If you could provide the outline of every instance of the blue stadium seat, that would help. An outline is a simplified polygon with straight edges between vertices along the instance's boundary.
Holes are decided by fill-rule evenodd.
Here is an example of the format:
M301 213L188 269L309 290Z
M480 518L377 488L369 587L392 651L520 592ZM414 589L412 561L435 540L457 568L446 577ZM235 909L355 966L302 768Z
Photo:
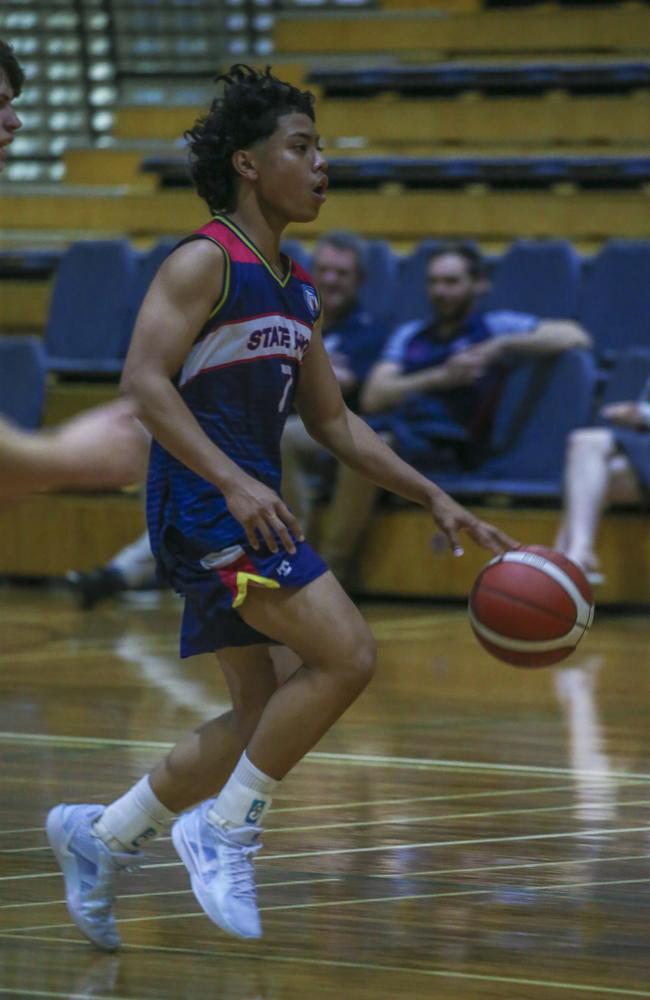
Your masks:
M55 279L45 336L48 368L59 373L116 375L120 372L131 335L134 291L137 278L137 256L127 240L108 241L81 241L72 245L62 257Z
M41 339L35 336L2 336L0 340L0 412L3 416L24 429L33 430L40 426L45 396L46 362L44 347Z
M492 280L492 287L486 298L485 305L486 309L506 309L533 313L541 317L556 318L574 317L577 313L581 274L581 260L573 246L564 240L537 241L529 240L517 240L508 249L496 265Z
M367 240L368 259L367 276L360 293L360 298L363 305L375 318L388 325L392 322L396 304L398 263L390 245L386 240Z
M618 357L605 385L601 401L601 405L638 399L650 376L650 348L632 348L624 352Z
M440 241L429 239L420 242L413 252L400 258L397 263L395 305L393 319L393 326L404 323L426 318L432 315L432 308L427 294L426 283L426 270L428 261L433 251L441 245Z
M476 496L492 493L500 493L521 498L555 498L561 495L564 458L567 437L573 430L591 424L597 373L595 361L591 353L577 349L544 361L526 363L516 367L509 375L495 417L488 457L479 469L459 475L437 476L433 470L430 475L445 489L457 496Z
M146 252L140 254L137 260L137 271L133 291L133 298L131 307L133 322L152 280L165 259L181 239L172 237L164 237Z
M593 337L596 351L603 356L614 355L632 346L650 346L650 314L648 292L650 285L650 242L643 241L611 240L593 260L585 278L580 296L579 319Z

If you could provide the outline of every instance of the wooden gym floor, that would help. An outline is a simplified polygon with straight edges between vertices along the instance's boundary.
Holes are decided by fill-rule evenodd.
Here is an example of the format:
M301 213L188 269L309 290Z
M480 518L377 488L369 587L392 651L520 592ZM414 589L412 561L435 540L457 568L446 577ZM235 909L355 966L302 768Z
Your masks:
M62 882L46 846L42 825L47 809L58 801L110 800L145 772L180 733L226 706L225 689L211 656L180 663L175 652L179 602L168 593L148 602L114 602L86 615L75 610L65 593L21 588L1 591L0 729L0 998L218 998L222 1000L395 1000L399 998L575 1000L584 997L650 997L650 775L648 617L601 616L568 667L535 671L518 671L488 658L472 638L463 609L392 603L364 607L381 646L380 672L368 691L283 785L272 810L257 871L266 937L256 945L227 938L200 913L168 837L151 846L144 869L124 878L117 910L125 947L115 956L98 954L72 927L62 901Z

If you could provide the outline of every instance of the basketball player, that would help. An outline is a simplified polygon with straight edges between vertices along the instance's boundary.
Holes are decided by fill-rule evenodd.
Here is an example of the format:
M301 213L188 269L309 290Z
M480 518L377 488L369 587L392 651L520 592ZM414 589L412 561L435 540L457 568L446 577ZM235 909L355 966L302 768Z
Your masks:
M314 221L326 197L327 167L315 126L312 95L239 64L221 78L222 94L188 135L195 183L215 218L182 242L163 264L142 305L122 381L153 437L148 489L148 521L152 547L162 572L186 600L181 632L181 657L215 650L231 692L233 709L187 735L155 769L111 805L58 805L48 814L48 837L65 875L68 911L82 932L100 948L114 950L120 943L112 911L117 874L136 860L141 846L175 820L171 834L202 909L224 930L247 939L261 937L252 863L275 788L365 688L374 671L375 649L370 630L323 561L304 541L300 526L279 495L281 430L293 401L309 432L338 459L428 510L458 556L462 554L459 531L496 554L515 544L495 528L480 521L401 460L344 403L320 336L320 297L308 274L278 251L282 232L289 223ZM275 683L270 652L273 643L289 647L303 663L281 686Z

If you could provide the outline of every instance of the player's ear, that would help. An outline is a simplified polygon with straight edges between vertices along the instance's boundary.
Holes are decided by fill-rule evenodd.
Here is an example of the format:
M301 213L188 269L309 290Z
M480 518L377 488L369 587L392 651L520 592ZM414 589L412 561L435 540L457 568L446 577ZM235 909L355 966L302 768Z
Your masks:
M248 150L243 149L235 151L232 155L232 161L233 167L238 176L251 181L257 180L259 175L254 155Z

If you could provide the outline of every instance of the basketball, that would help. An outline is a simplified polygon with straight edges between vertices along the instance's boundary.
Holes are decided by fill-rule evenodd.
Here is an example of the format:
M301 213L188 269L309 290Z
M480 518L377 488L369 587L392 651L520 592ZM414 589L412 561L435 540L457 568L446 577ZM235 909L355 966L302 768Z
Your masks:
M496 658L511 665L522 667L541 667L560 662L571 654L593 621L594 609L591 587L580 567L565 556L552 549L534 545L507 552L491 560L480 572L473 586L469 600L469 615L472 628L480 644Z

